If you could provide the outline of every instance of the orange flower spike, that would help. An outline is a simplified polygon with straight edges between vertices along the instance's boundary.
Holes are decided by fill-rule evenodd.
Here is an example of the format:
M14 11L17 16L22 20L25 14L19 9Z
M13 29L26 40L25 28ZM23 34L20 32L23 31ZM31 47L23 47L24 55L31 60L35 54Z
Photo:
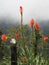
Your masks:
M7 37L4 33L1 37L2 41L6 41L7 39Z
M19 37L19 34L17 32L16 34L16 39L20 38Z
M21 5L20 8L20 13L22 13L23 9Z
M34 19L31 19L30 23L30 27L33 27L34 23Z
M47 41L48 39L48 37L46 35L44 38L44 41Z
M39 30L39 26L40 27L38 23L35 24L35 29L38 30Z
M23 62L27 62L27 57L25 57L27 56L23 57L22 61L23 59Z

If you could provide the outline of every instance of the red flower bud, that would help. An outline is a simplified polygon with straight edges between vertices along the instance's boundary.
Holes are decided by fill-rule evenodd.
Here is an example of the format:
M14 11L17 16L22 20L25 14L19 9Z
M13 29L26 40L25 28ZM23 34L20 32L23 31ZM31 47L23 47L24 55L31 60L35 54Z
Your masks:
M33 27L34 23L34 19L31 19L30 23L30 27Z
M48 39L48 37L46 35L44 38L44 41L47 41Z
M23 63L24 62L28 62L26 61L28 60L26 56L22 58Z
M1 37L2 41L6 41L7 39L7 37L4 33Z
M39 24L37 22L35 25L35 30L39 30Z
M22 13L23 9L21 5L20 8L20 13Z
M19 37L19 34L17 32L16 34L16 39L20 38Z

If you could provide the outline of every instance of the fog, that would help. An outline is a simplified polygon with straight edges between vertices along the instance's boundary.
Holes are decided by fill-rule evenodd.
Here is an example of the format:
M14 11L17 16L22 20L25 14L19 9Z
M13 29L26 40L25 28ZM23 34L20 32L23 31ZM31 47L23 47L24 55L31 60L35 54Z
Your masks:
M1 18L4 19L2 18L7 19L11 18L11 19L15 21L13 22L15 22L19 21L20 23L20 16L19 7L22 6L23 8L23 23L29 23L30 19L33 18L36 20L34 21L43 20L49 20L49 0L0 0L0 20Z

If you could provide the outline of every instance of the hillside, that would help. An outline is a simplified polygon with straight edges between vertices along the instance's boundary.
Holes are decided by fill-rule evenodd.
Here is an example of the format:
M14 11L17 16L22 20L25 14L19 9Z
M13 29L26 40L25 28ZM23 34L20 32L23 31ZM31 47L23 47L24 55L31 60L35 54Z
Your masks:
M7 33L7 29L11 28L15 26L20 25L20 23L16 21L16 24L15 22L14 24L14 20L10 19L9 20L5 19L2 20L1 18L0 23L0 27L4 33ZM47 35L45 34L49 33L49 21L45 21L41 20L43 21L39 21L41 31L42 30L44 30L44 34ZM11 23L12 21L13 23Z

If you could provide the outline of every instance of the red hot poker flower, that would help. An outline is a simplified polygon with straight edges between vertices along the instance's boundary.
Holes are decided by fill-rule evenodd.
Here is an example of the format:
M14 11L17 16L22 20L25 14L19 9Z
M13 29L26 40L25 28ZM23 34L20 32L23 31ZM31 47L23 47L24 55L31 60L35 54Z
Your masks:
M48 39L48 37L46 35L44 38L44 41L47 41Z
M37 22L35 25L35 29L38 30L39 30L39 24Z
M2 41L6 41L7 39L7 37L4 33L1 37Z
M21 5L20 8L20 13L22 13L23 9Z
M17 32L16 34L16 39L20 38L19 37L19 34Z
M30 23L30 27L33 27L34 23L34 19L31 19Z

